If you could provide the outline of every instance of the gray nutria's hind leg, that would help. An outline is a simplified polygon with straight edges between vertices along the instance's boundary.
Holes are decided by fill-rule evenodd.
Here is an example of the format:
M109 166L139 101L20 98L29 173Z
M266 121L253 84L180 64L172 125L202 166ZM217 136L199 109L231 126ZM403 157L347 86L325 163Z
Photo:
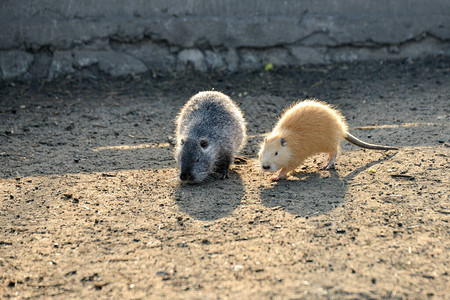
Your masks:
M216 163L216 172L222 175L221 179L229 178L228 177L228 171L232 161L232 157L227 153L224 152L220 154Z

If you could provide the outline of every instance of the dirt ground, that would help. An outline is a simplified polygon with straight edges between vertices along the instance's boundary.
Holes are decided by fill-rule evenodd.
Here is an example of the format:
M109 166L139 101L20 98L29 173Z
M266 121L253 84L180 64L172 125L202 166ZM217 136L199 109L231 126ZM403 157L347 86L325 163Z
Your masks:
M0 91L0 298L172 299L177 298L202 299L326 299L423 298L450 299L450 178L449 174L450 134L450 58L434 58L415 61L360 63L285 69L230 75L222 74L173 76L154 74L122 80L97 77L87 80L70 77L54 82L2 84ZM198 91L211 89L221 91L231 96L240 106L248 123L249 140L241 155L248 160L232 166L229 179L209 181L199 185L180 185L170 142L174 131L174 118L187 99ZM368 142L401 146L400 151L366 151L343 141L335 170L321 171L318 166L327 158L321 154L310 159L286 180L274 183L258 170L256 154L265 132L269 131L284 108L294 101L313 97L336 105L347 118L352 133Z

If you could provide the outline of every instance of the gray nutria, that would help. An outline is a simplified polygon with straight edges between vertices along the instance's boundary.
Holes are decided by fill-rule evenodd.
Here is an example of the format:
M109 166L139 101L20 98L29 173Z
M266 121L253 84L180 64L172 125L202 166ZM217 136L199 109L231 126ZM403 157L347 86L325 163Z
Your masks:
M227 177L228 169L238 151L244 146L246 139L246 124L242 114L238 107L229 97L222 93L211 91L197 93L185 104L176 120L176 150L175 155L180 171L180 180L190 183L197 183L203 181L215 172L221 174L223 179Z

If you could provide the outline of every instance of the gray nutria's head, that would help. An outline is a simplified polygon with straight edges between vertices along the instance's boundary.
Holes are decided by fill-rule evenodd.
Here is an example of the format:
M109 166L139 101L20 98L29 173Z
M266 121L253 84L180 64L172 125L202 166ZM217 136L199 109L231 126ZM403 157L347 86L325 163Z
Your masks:
M193 183L197 183L201 182L207 178L213 169L214 155L213 147L206 138L198 140L189 138L183 138L178 141L176 152L177 163L180 170L180 179L184 182Z

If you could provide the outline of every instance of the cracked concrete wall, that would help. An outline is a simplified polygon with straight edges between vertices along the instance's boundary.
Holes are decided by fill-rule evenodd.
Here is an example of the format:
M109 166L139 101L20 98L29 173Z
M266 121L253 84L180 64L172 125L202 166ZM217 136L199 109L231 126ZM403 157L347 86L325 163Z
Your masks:
M378 60L395 59L434 55L450 55L450 0L425 1L421 0L306 0L302 1L258 0L239 1L177 0L172 1L158 0L151 1L141 0L116 1L96 0L1 0L0 5L0 75L2 80L41 78L54 78L74 73L89 77L103 72L113 76L133 75L149 71L158 72L181 72L193 68L199 71L218 70L236 71L262 69L268 63L277 66L292 66L361 60Z

